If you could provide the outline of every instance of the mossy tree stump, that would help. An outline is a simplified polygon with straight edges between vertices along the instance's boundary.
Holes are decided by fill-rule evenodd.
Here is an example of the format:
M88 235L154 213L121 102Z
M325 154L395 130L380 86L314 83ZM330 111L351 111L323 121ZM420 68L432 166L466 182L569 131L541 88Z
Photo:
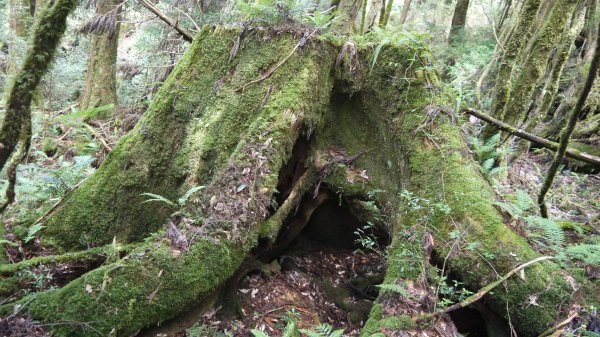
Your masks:
M370 67L377 41L369 36L349 41L318 35L302 41L311 30L254 29L241 36L237 30L214 28L201 31L134 130L123 138L97 172L70 195L45 223L44 241L66 251L106 245L115 239L121 243L146 241L123 258L89 272L60 289L31 295L21 300L24 312L49 325L56 336L87 336L92 334L125 336L174 317L217 292L259 243L263 248L273 244L288 215L318 187L337 193L337 197L372 201L383 215L391 231L386 283L418 284L431 272L430 257L446 260L446 267L474 291L496 279L519 264L540 256L506 225L493 205L493 193L469 154L453 115L435 107L437 75L426 70L427 47L389 46L383 48L374 67ZM500 316L508 316L521 336L535 336L568 315L570 307L582 301L569 284L570 276L551 261L528 268L525 280L513 278L484 300ZM179 215L170 217L171 208L143 202L146 191L174 199L193 186L206 186ZM373 308L363 335L383 334L392 318L386 316L389 294L383 293ZM445 212L406 206L404 190L416 197L444 207ZM11 304L2 307L5 312L13 310ZM459 240L451 237L454 232L461 233ZM476 249L464 248L476 242Z

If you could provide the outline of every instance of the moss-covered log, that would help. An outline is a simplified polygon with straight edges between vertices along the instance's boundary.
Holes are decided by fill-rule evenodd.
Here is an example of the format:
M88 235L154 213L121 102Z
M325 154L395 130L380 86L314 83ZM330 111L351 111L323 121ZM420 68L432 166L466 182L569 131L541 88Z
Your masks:
M469 155L453 115L433 106L437 75L414 67L415 62L427 62L427 47L384 46L373 69L369 69L377 42L371 37L356 38L352 43L334 38L314 36L299 48L303 32L283 32L279 30L256 30L241 39L240 48L230 54L240 31L218 29L202 31L133 132L124 138L96 174L71 195L49 219L45 239L63 249L109 242L116 235L119 241L136 241L167 224L141 246L120 260L98 268L58 290L36 294L22 300L23 310L49 326L57 336L81 336L93 334L125 336L183 313L188 307L214 294L236 270L259 241L267 248L287 217L304 198L310 198L318 187L337 193L339 198L370 199L389 222L393 241L389 251L386 283L419 284L435 273L428 258L446 260L446 267L474 292L520 264L539 256L523 239L513 232L493 206L494 194ZM566 271L549 262L528 269L526 280L509 279L504 290L488 295L484 301L500 316L508 316L521 336L535 336L566 316L572 305L584 303L568 284ZM390 317L388 294L383 293L373 308L363 334L383 336L391 325L397 330L417 329L410 317ZM139 193L152 192L172 198L197 185L206 186L191 203L167 221L168 208L145 204ZM404 201L410 196L429 202L427 207L412 207ZM2 311L12 311L11 305L4 305Z

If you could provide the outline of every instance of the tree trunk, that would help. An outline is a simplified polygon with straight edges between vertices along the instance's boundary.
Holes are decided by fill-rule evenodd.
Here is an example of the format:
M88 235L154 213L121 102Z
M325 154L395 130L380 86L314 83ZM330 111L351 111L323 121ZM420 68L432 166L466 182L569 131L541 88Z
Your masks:
M527 57L517 80L511 88L511 94L502 114L502 120L508 124L513 125L520 125L524 122L532 97L536 84L544 73L552 50L560 41L562 36L569 30L566 24L572 16L578 2L577 0L558 0L552 9L548 19L537 36L533 47Z
M467 14L470 0L458 0L454 12L450 30L448 40L448 45L453 45L462 42L464 35L464 30L466 22Z
M116 68L118 44L118 40L120 28L120 16L121 8L119 0L99 0L96 5L96 17L102 17L111 18L108 20L104 20L105 24L100 27L90 27L93 34L89 51L87 73L85 83L80 100L80 109L85 110L102 106L117 104L116 83ZM90 26L95 24L91 21Z
M363 0L336 0L331 3L336 5L337 10L336 19L332 25L332 30L336 32L341 34L345 34L349 35L355 32L355 22L362 4Z
M401 25L405 24L410 8L410 7L412 0L404 0L402 8L400 15L399 22Z
M6 110L0 131L0 171L3 168L18 142L24 119L29 115L32 101L36 88L49 67L54 54L66 27L66 18L75 6L75 1L69 0L59 0L54 3L49 4L42 11L39 19L34 26L31 40L33 44L28 48L21 66L13 82L8 91L6 102Z
M370 9L369 9L367 17L366 27L365 31L369 31L373 29L372 28L377 26L380 20L383 9L383 0L375 0L371 2L371 4Z
M447 266L474 292L523 262L540 256L506 225L493 204L493 193L471 158L453 118L431 104L435 91L428 91L437 74L412 68L413 57L425 59L427 48L388 46L379 51L379 61L372 70L369 66L377 42L345 43L314 36L304 43L293 33L266 30L244 37L232 61L229 54L240 30L217 28L201 31L134 130L123 138L97 172L66 198L45 224L44 241L65 249L101 246L115 240L121 243L149 238L126 257L91 271L62 288L25 297L21 311L42 322L58 336L86 336L94 331L102 335L125 336L176 316L219 291L251 252L267 251L281 243L276 239L294 230L288 219L318 191L328 191L340 200L369 200L385 217L393 241L388 251L387 283L418 286L436 269L429 264L429 258L447 259ZM502 317L508 314L520 336L535 336L566 316L573 305L586 305L565 279L565 271L551 261L529 268L526 280L508 279L505 284L507 292L501 290L488 294L485 303ZM403 300L383 292L373 308L362 335L384 334L390 323L401 320L393 306ZM178 210L143 202L141 193L152 192L174 199L195 185L206 187ZM408 191L418 199L445 205L442 211L410 206L403 197ZM475 250L462 248L462 241L479 244ZM12 313L13 305L5 304L0 311ZM454 243L451 234L457 231L464 234ZM489 252L495 256L491 261L481 257ZM402 329L415 330L414 324Z
M495 94L491 109L490 115L500 120L504 118L504 109L511 94L511 83L516 60L524 44L530 36L530 30L537 13L540 6L541 0L526 0L523 5L516 24L510 37L504 48L504 54L501 60L495 82ZM483 138L486 139L496 133L497 129L488 126L484 129ZM509 30L509 27L504 28Z

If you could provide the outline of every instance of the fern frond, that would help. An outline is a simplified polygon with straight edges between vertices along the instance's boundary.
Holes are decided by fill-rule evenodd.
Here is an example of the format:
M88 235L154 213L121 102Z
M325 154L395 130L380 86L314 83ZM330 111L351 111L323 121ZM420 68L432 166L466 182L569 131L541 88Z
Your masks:
M180 206L184 206L188 201L191 196L197 192L206 187L204 186L197 186L188 190L183 196L178 199L178 203Z
M142 202L142 203L153 202L162 202L167 204L173 207L177 207L178 205L174 202L163 196L157 194L151 193L143 193L140 195L150 197L150 199L148 199Z
M381 289L394 292L399 294L404 297L408 298L412 296L408 293L408 292L403 286L395 284L381 284L376 286Z
M542 237L550 246L554 246L554 248L562 248L565 241L565 237L563 229L553 220L537 216L530 216L524 218L527 223L529 228L541 230Z
M600 266L600 244L577 244L567 248L564 253L568 258L581 261L587 264L591 265Z

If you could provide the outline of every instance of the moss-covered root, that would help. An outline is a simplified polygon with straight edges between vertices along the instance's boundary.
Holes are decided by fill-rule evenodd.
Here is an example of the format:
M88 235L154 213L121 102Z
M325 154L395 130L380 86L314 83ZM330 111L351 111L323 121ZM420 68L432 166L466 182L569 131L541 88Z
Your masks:
M328 66L328 47L320 48L306 47L297 51L268 78L248 86L242 91L235 90L261 77L261 72L278 63L294 49L298 41L291 33L277 36L268 31L249 35L243 39L235 58L229 63L230 53L239 32L232 29L205 29L195 37L194 42L173 73L162 87L152 104L134 129L122 139L98 171L68 197L47 221L45 238L60 247L67 249L107 244L116 236L119 243L139 240L159 227L172 210L167 204L143 203L145 192L156 193L173 200L193 186L208 184L214 175L222 169L245 134L255 132L258 125L271 122L285 115L296 128L317 122L311 120L311 109L325 105L321 96L329 94L329 81L323 72ZM324 50L321 56L315 52L320 49Z

